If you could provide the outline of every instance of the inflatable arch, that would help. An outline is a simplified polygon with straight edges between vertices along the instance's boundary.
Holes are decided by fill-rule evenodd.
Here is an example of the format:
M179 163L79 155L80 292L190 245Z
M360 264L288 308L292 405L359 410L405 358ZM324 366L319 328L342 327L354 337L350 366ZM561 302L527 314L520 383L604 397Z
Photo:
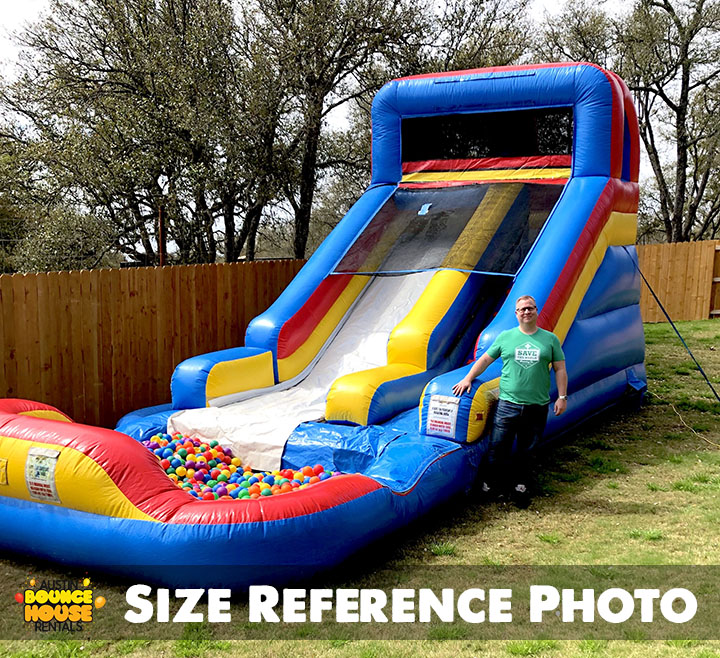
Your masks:
M471 485L484 459L486 432L498 384L499 363L491 365L469 394L455 399L450 389L502 331L515 325L514 300L523 293L533 295L541 309L539 325L558 334L566 354L570 385L568 411L560 417L549 416L545 441L645 389L644 350L635 249L639 154L637 119L627 86L615 75L592 64L549 64L424 75L394 80L379 90L373 105L373 172L370 186L274 304L248 325L245 346L195 357L179 364L171 380L172 405L139 410L121 419L115 431L76 424L50 406L19 400L0 400L0 514L5 529L0 544L6 549L172 585L244 584L304 577L340 562L361 547L399 527ZM342 474L288 494L248 500L199 500L169 480L156 456L137 441L167 430L217 441L257 469L292 469L317 462Z

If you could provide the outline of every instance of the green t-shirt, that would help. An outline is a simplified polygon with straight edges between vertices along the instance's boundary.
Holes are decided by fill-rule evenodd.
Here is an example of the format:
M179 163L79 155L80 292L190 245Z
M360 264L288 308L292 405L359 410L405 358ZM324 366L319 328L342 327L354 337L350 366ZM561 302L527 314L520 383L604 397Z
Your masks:
M503 363L500 381L500 399L520 404L549 404L550 377L549 367L552 362L564 361L565 357L556 334L540 328L532 335L525 334L517 327L500 333L486 353L494 359L500 357Z

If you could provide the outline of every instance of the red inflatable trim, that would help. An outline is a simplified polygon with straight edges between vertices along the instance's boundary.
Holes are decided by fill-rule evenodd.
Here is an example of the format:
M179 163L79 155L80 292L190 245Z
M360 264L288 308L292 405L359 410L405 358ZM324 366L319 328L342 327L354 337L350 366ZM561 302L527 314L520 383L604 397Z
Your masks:
M281 327L278 337L277 355L279 359L286 358L292 354L305 343L329 310L348 285L351 279L351 275L334 275L325 278L296 313L291 316Z
M639 178L640 152L640 142L639 133L637 128L638 122L636 110L631 93L622 79L616 73L611 73L617 81L621 88L623 96L623 102L625 117L629 125L630 147L630 160L629 164L630 178L630 182L637 182ZM623 137L624 135L624 125L623 127Z
M509 72L516 72L541 69L556 68L562 68L571 66L586 65L603 70L596 64L585 62L554 62L556 63L536 64L507 66L491 67L479 69L471 69L459 71L452 71L437 73L421 74L395 79L399 81L416 79L446 77L465 75L478 73Z
M553 155L549 156L535 156L504 158L499 157L493 158L434 160L404 162L402 166L403 174L425 171L459 171L505 169L542 168L570 167L572 162L572 155Z
M64 417L70 422L72 422L71 418L56 408L50 405L38 402L28 400L12 398L4 398L0 400L0 412L12 414L22 414L35 411L49 411L57 413Z
M441 188L470 185L504 183L518 183L527 184L525 183L552 185L565 185L568 180L563 178L553 179L524 179L520 180L514 179L498 179L482 180L480 177L478 180L466 181L432 181L422 182L402 183L397 187L406 189L433 188Z

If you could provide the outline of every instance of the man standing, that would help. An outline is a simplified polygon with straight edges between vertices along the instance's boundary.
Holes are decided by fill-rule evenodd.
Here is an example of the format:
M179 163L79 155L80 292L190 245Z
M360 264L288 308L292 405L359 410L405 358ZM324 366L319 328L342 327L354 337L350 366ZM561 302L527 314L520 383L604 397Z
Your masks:
M465 378L453 386L453 393L458 396L471 389L472 381L500 356L503 362L500 380L500 394L489 444L488 457L495 475L490 486L483 484L484 491L511 485L511 492L518 506L525 507L530 503L530 470L528 460L528 451L531 445L542 436L546 424L550 385L549 365L555 370L558 397L554 405L555 416L560 415L566 410L568 380L562 348L556 335L537 326L538 312L534 297L525 295L517 298L515 311L519 327L501 332L490 347L473 365ZM517 455L514 464L510 460L511 448L517 437Z

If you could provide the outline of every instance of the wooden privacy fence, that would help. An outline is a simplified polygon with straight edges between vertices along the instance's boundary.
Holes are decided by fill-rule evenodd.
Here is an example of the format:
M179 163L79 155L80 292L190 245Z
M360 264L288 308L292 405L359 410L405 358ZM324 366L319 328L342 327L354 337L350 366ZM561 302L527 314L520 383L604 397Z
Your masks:
M170 401L170 377L178 362L200 353L242 345L247 322L271 305L305 261L296 260L190 266L105 270L0 276L0 348L3 354L0 369L0 396L32 399L52 404L79 422L112 427L121 415L138 408Z
M713 318L720 318L720 240L682 243L639 245L637 249L640 268L646 278L670 316L674 320L695 320ZM667 320L643 282L641 297L641 312L644 322L663 322Z

